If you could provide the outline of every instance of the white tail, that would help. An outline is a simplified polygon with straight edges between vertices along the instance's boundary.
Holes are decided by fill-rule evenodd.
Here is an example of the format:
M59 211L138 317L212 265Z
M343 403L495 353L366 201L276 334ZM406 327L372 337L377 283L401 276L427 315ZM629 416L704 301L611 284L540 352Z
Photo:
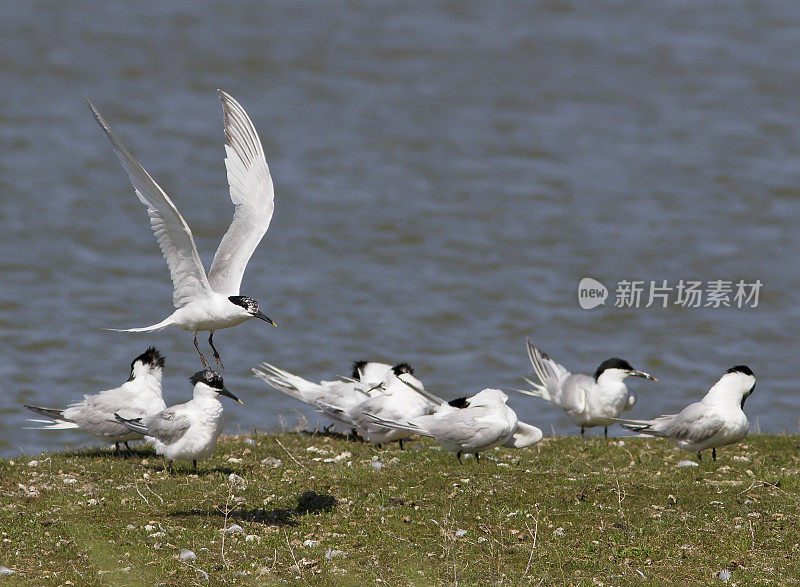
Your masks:
M267 363L263 363L259 366L252 369L253 374L264 381L272 387L294 398L304 402L309 403L306 393L313 391L317 392L324 391L323 387L272 365Z
M169 317L159 323L150 326L134 328L126 329L120 329L108 328L104 330L119 332L149 332L161 330L173 324L171 317Z
M77 423L60 420L48 420L28 419L25 421L41 424L40 426L25 427L24 429L35 430L52 430L75 429L79 427Z

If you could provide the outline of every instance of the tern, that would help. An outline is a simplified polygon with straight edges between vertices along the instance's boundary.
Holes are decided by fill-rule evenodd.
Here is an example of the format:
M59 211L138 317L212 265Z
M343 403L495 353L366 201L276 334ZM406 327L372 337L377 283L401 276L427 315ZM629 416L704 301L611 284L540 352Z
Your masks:
M223 428L223 407L218 398L219 395L224 395L242 403L235 395L225 388L222 377L214 371L206 370L195 373L190 379L193 386L193 399L185 403L173 406L151 415L137 418L126 418L115 412L114 417L117 422L133 432L151 438L156 452L168 459L168 472L173 473L172 461L192 459L194 472L197 473L197 460L210 457Z
M401 449L403 448L403 440L414 433L385 427L376 423L373 417L391 420L403 420L433 413L436 406L416 390L424 388L421 382L414 375L414 370L406 363L400 363L387 372L383 381L379 387L380 391L358 403L345 408L322 401L317 401L313 404L325 414L334 419L353 427L366 441L380 446L385 442L398 441Z
M114 413L119 413L128 418L143 417L163 410L166 406L162 398L162 373L164 365L164 357L155 347L151 347L132 361L129 379L119 387L84 396L84 400L70 404L66 409L54 409L25 405L24 407L50 419L46 420L28 420L43 425L33 428L54 430L63 429L78 429L115 443L115 450L119 453L119 444L123 442L130 451L127 442L144 437L113 421Z
M173 295L174 312L159 323L144 327L117 330L123 332L150 332L173 325L193 333L195 346L206 369L208 364L198 345L197 334L202 331L210 332L208 341L218 365L222 366L221 357L212 343L215 330L234 326L254 317L275 325L260 309L257 300L240 295L240 285L247 263L269 226L274 211L274 195L273 184L259 137L247 113L228 93L219 91L223 105L226 155L225 162L231 197L235 209L233 219L217 250L207 276L197 250L190 228L169 197L138 162L89 100L89 105L95 118L105 132L129 177L139 199L147 208L151 226L168 265L174 288Z
M423 388L422 383L413 376L413 368L405 362L392 367L386 364L358 361L353 364L353 378L345 381L323 381L317 384L265 362L252 370L254 375L263 380L270 386L315 408L334 420L346 424L367 441L378 444L404 438L411 435L379 426L373 421L366 422L362 416L366 409L380 413L387 412L396 417L410 417L432 412L432 407L428 401L408 387L407 382L417 388ZM375 378L382 374L382 379L376 382Z
M572 374L531 343L530 339L526 339L528 355L540 384L535 383L529 379L523 378L534 389L526 390L516 390L522 393L547 400L563 410L572 421L581 427L581 437L587 427L604 426L604 436L607 436L607 429L623 411L631 409L637 399L631 395L624 381L629 375L657 381L655 377L633 368L627 361L617 358L611 358L603 361L592 376L580 374Z
M702 450L712 448L712 459L716 462L716 448L722 446L738 442L747 436L749 429L749 422L743 411L745 401L754 391L756 379L751 369L743 364L728 369L701 401L691 404L676 415L665 415L652 420L637 420L621 419L617 420L623 427L639 433L668 439L681 449L697 453L698 461L702 461Z
M455 453L460 463L462 454L475 454L477 461L478 453L501 445L520 448L534 444L542 439L542 431L534 426L519 422L516 413L506 405L507 395L500 390L487 388L469 398L459 398L441 404L433 414L420 416L402 421L394 420L368 415L374 422L389 428L431 437L447 451Z

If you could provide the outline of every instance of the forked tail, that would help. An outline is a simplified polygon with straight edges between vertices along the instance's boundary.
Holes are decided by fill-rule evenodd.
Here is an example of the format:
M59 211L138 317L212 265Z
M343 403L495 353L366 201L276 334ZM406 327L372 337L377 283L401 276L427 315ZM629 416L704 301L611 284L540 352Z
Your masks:
M28 419L27 421L42 425L40 426L25 428L28 429L46 429L50 430L73 429L80 427L76 423L65 419L63 416L63 410L54 409L25 405L24 407L34 412L51 419L50 420Z
M123 418L116 412L114 415L115 420L130 430L136 432L145 436L148 436L148 431L146 427L141 423L141 418L137 418L129 419Z
M264 363L252 369L253 374L264 381L272 387L294 398L309 404L309 398L305 395L304 390L307 394L310 390L322 390L322 386L320 386L291 373L267 363Z

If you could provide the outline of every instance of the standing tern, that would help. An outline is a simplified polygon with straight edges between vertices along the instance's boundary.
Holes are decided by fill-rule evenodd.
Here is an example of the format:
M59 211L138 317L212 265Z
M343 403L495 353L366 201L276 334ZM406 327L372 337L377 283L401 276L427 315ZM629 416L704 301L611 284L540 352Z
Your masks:
M743 364L728 369L701 401L691 404L675 415L665 415L652 420L637 420L621 419L617 420L623 427L639 433L668 439L681 449L697 453L698 461L702 461L702 450L712 448L712 459L716 462L716 447L735 443L745 438L749 430L749 422L743 411L745 401L754 391L756 379L751 369Z
M624 381L628 375L658 381L655 377L633 368L627 361L617 358L611 358L602 362L592 377L580 374L572 374L531 343L530 339L526 339L528 355L540 384L535 383L529 379L522 378L534 388L527 390L516 390L522 393L547 400L563 410L573 422L581 427L581 437L587 427L604 426L604 436L607 436L607 427L625 410L631 409L637 400L630 393Z
M143 436L113 421L115 411L129 418L143 417L163 410L166 406L162 398L161 386L164 357L155 347L149 347L146 351L134 359L131 364L129 379L119 387L84 396L84 400L70 404L66 409L55 409L26 405L24 407L50 419L46 420L32 419L28 420L43 425L33 428L54 430L63 429L78 429L115 443L115 450L119 453L119 444L124 442L127 449L129 441L141 439Z
M172 301L177 310L159 323L145 327L118 330L124 332L149 332L173 325L193 333L195 346L206 369L208 364L198 345L197 334L202 331L210 332L208 341L218 365L222 366L221 357L212 343L215 330L234 326L254 317L276 325L260 310L257 300L238 294L247 263L269 226L274 210L273 184L260 140L247 113L229 94L220 90L224 116L226 167L231 199L235 208L233 219L217 250L208 275L198 254L190 228L169 197L138 162L89 100L89 105L95 118L105 132L128 175L139 199L147 208L151 226L168 265L174 288Z
M190 380L193 385L193 399L185 403L173 406L151 415L137 418L126 418L117 413L113 414L116 421L132 431L144 436L152 438L156 452L168 459L168 472L173 473L173 460L185 460L192 459L194 472L197 473L197 460L210 457L223 428L223 407L218 398L219 395L224 395L242 403L235 395L225 388L222 377L214 371L206 370L195 373Z
M440 405L440 409L429 415L424 415L402 421L394 420L368 415L374 422L389 428L431 437L447 451L455 453L460 462L462 454L475 454L477 461L478 453L501 445L519 447L529 446L541 440L542 432L538 428L525 424L521 427L515 412L506 405L507 395L500 390L487 388L469 398L460 398Z

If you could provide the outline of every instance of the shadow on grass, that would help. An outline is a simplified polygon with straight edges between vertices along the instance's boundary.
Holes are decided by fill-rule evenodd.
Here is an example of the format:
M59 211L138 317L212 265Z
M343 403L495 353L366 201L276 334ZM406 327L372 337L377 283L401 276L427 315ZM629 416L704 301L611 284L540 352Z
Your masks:
M113 447L97 446L78 449L65 452L64 456L68 457L87 458L106 458L111 457L125 459L136 457L141 458L149 458L155 456L154 450L150 447L145 445L133 447L129 450L123 446L120 451L116 451Z
M228 510L226 519L277 526L294 526L299 525L295 517L332 511L336 505L336 499L330 495L318 494L313 491L308 491L297 497L297 506L293 508L277 508L269 510L261 508L248 509L244 508L235 508ZM196 509L172 512L168 516L173 517L201 516L205 518L212 517L225 518L225 506L220 506L211 510Z

